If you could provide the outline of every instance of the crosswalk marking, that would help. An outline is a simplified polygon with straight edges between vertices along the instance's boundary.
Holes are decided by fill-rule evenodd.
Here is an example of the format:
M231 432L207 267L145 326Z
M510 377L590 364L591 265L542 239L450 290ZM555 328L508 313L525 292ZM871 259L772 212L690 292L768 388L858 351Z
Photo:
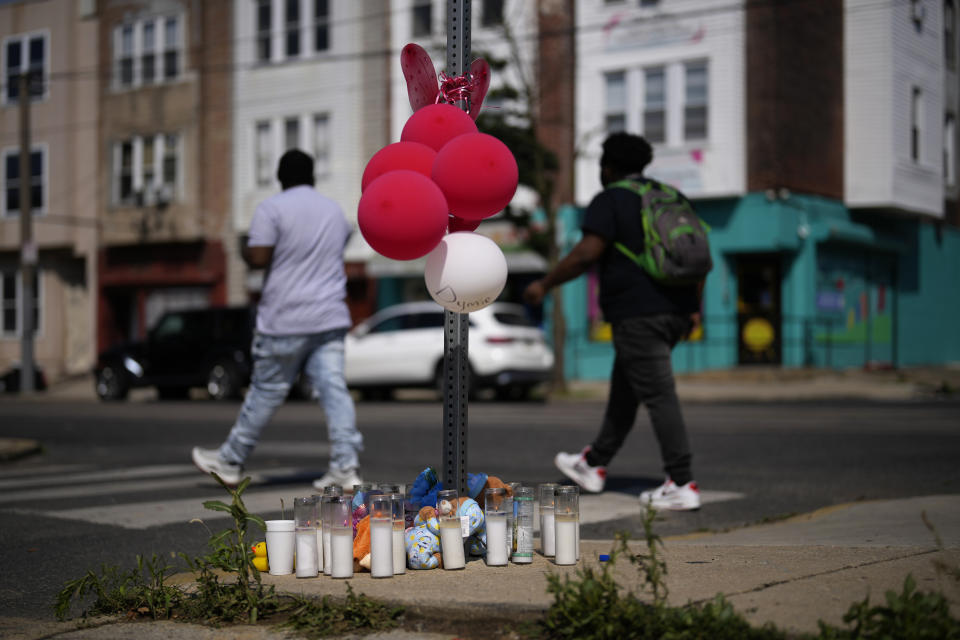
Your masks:
M163 476L177 474L189 470L195 470L194 465L151 465L121 469L65 473L27 480L19 479L0 480L0 491L27 485L34 487L47 486L60 486L67 485L77 482L98 482L116 480L126 480L138 478Z

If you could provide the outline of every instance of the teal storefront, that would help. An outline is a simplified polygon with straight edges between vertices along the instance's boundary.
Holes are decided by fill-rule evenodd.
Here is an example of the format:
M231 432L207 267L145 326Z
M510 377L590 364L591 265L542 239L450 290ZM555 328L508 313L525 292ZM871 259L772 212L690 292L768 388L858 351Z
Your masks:
M675 371L684 372L758 365L798 368L898 367L920 364L941 364L960 361L960 337L955 320L960 312L960 231L917 219L896 219L875 214L853 215L841 202L813 196L750 194L741 198L696 202L698 212L711 227L711 245L715 266L706 283L703 308L704 332L674 350ZM608 330L596 305L597 280L591 275L564 285L563 300L567 326L566 373L568 379L603 379L608 378L613 356ZM580 208L568 207L560 212L567 250L579 240Z

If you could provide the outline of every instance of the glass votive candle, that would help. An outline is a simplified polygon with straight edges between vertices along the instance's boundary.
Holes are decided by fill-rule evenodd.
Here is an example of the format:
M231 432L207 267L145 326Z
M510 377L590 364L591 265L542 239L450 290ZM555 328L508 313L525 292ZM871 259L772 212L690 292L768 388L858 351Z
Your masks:
M320 501L320 512L322 535L322 557L323 561L322 568L324 575L331 575L332 569L331 534L331 528L330 524L332 521L328 513L330 498L334 496L343 496L343 490L341 486L333 485L324 488L323 494Z
M295 557L296 577L300 578L317 577L319 566L317 540L318 501L316 496L294 497L294 511L296 542L295 540L296 550Z
M437 500L437 507L441 546L443 568L447 570L463 569L465 565L465 559L463 539L460 518L458 514L459 503L457 489L439 490Z
M580 529L579 504L580 488L575 485L562 485L557 490L557 494L564 493L569 493L576 496L576 513L577 517L576 538L576 558L579 562L580 556Z
M392 538L393 522L393 511L392 500L389 495L380 494L370 496L370 534L371 556L371 577L376 578L385 578L394 576L393 559L393 542Z
M556 565L571 565L576 564L578 554L577 550L578 544L577 536L578 518L578 493L567 490L558 492L555 497L555 542L556 546L555 561Z
M383 494L390 495L397 493L401 493L401 485L394 483L379 483L378 488Z
M390 494L392 510L392 536L393 558L393 573L397 575L405 573L406 565L405 522L405 508L404 495L400 493L397 492Z
M353 535L351 502L348 496L331 496L328 508L328 517L330 521L331 537L331 554L332 558L331 573L332 578L351 578L353 574Z
M555 491L560 486L556 483L544 483L539 485L538 489L540 514L541 553L545 556L549 557L555 555L555 534L554 530L555 504Z
M508 558L507 535L507 514L506 510L507 502L506 490L502 488L487 488L484 493L484 509L487 541L486 564L490 566L503 566L507 564Z
M533 534L535 491L532 487L521 486L514 489L515 518L514 523L514 550L512 556L513 562L519 564L532 564L534 547Z

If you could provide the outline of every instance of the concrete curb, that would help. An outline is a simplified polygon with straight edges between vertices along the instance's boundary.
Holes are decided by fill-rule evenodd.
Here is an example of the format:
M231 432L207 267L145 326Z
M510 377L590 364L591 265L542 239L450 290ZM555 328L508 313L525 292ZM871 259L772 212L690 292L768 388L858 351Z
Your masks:
M30 439L20 438L0 438L0 462L10 461L22 458L42 451L42 446L38 441Z

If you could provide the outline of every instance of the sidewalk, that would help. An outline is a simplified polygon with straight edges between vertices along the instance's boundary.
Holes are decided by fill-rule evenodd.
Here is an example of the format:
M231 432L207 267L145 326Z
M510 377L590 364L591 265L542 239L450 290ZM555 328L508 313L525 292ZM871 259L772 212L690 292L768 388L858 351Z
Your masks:
M960 565L960 496L947 495L840 505L786 520L717 534L699 534L664 540L670 604L708 601L723 592L736 610L757 626L770 621L785 631L816 632L818 618L838 625L851 604L869 595L874 603L882 602L886 589L901 590L904 578L912 573L920 590L942 590L952 601L955 614L960 613L960 590L955 582L937 574L932 561L939 558L954 566ZM402 605L420 619L456 615L463 627L441 633L397 631L366 637L400 640L409 638L448 639L486 634L490 629L507 628L518 620L536 618L553 600L546 590L548 573L573 576L577 567L558 567L538 554L533 564L491 568L472 560L464 571L408 571L405 575L375 581L368 573L356 574L349 582L355 591L385 602ZM76 622L51 623L0 618L0 637L21 640L35 640L52 635L67 640L138 637L142 640L166 638L271 640L290 637L267 627L233 627L218 629L178 623L109 623L93 629L74 630ZM316 596L345 596L347 581L328 578L298 579L292 576L264 576L264 582L275 585L278 591ZM598 565L598 554L610 552L613 542L584 540L580 566ZM620 584L639 593L643 579L627 561L614 568ZM923 512L935 528L945 548L938 549L933 535L922 522ZM633 541L630 548L645 552L644 541Z
M784 401L861 399L875 401L900 401L936 398L960 398L960 363L948 366L903 368L898 370L870 370L858 369L840 370L768 367L744 367L677 375L678 394L682 402L780 402ZM34 400L77 401L97 402L92 376L78 376L54 383L47 391L35 394ZM591 400L606 400L608 381L569 380L567 394L554 397L550 401ZM155 390L147 388L132 390L129 400L133 402L155 399ZM420 398L423 393L412 390L403 393ZM0 400L18 399L14 394Z

